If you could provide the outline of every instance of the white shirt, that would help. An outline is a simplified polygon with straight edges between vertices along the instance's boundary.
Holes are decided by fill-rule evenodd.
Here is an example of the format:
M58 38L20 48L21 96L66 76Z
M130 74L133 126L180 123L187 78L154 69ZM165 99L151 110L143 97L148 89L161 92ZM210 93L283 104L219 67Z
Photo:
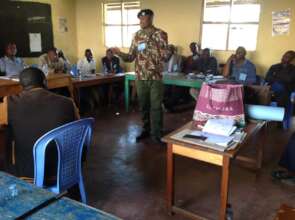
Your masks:
M24 68L24 63L22 59L18 57L15 57L12 59L6 56L4 56L4 57L0 59L0 71L6 73L7 76L18 75Z
M85 58L79 60L77 64L77 68L80 73L83 74L91 74L93 71L93 69L95 73L96 69L96 63L94 59L92 59L89 63L86 57L83 57Z
M173 54L170 58L168 62L166 63L165 64L164 71L167 72L171 73L172 72L181 72L182 66L182 58L181 56L177 54Z

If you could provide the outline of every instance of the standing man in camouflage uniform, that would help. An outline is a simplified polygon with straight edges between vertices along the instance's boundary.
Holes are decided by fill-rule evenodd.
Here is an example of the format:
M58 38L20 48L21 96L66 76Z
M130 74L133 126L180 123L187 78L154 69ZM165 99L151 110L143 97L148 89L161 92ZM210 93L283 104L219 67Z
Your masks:
M161 135L163 124L162 102L163 100L163 88L162 75L164 64L169 56L168 43L168 38L167 33L153 26L153 20L154 14L152 10L148 9L144 9L137 14L140 21L140 25L141 29L135 34L130 48L129 53L123 53L117 48L112 48L113 52L118 55L126 62L133 62L135 59L136 84L139 103L142 112L143 128L142 133L137 137L137 141L151 136L152 140L158 143L161 143Z

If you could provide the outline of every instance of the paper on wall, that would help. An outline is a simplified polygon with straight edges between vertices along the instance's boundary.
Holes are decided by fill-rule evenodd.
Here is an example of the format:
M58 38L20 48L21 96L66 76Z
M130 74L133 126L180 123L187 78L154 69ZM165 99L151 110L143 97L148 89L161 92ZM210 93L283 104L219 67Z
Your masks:
M272 12L272 36L286 35L289 34L290 30L291 14L291 9L285 9L287 10L276 11Z
M42 48L41 33L29 33L30 49L31 52L42 52Z

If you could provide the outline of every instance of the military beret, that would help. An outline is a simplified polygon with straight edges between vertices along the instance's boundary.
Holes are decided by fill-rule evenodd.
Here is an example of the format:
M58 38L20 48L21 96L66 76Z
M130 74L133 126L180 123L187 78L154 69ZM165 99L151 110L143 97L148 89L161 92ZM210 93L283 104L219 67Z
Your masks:
M137 15L138 19L139 18L142 16L153 16L154 14L154 12L152 10L148 9L142 9Z

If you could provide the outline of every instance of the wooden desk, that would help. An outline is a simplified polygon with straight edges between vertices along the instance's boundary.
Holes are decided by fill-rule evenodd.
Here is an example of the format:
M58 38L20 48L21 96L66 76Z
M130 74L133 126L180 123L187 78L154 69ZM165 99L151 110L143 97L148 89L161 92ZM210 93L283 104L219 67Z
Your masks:
M256 136L260 131L264 130L265 122L249 123L245 128L245 132L247 132L247 135L244 141L240 144L233 150L221 152L196 145L190 144L170 138L175 134L185 129L190 129L192 126L191 122L181 128L166 136L162 139L167 145L167 207L170 214L176 213L183 214L194 219L205 219L202 217L180 208L174 205L174 155L178 155L220 166L222 169L221 192L220 214L219 219L224 220L226 217L226 208L228 201L229 179L230 165L231 159L240 159L253 165L256 169L260 169L261 167L263 155L263 143L257 144L257 157L255 160L251 158L243 157L238 158L238 154L242 148L244 148L249 141Z
M182 73L171 73L173 74L169 74L163 75L163 83L167 85L172 85L186 87L200 89L204 81L199 79L194 79L194 80L186 78L186 76ZM125 108L128 113L129 110L129 87L130 81L134 81L136 77L134 72L127 72L129 73L125 73Z
M71 76L66 74L51 74L47 76L47 85L49 89L54 89L58 88L67 87L69 91L72 98L74 98L73 87L72 83ZM17 94L21 92L22 88L19 82L12 80L0 79L0 98L2 98L8 96ZM0 102L0 125L2 124L6 124L6 121L4 121L4 117L2 116L6 116L7 112L7 109L3 107L3 103Z
M14 219L48 200L54 198L55 194L40 188L38 188L28 183L27 183L20 179L8 174L4 172L0 172L0 200L1 204L0 207L1 218L6 219ZM11 186L14 186L16 193L12 194Z
M276 216L274 220L294 220L295 218L295 210L294 208L287 205L286 204L282 204L279 210L278 211Z
M71 76L67 74L51 74L47 76L47 85L49 89L53 89L58 88L67 87L69 90L71 97L73 97L73 87L72 83ZM22 90L22 88L19 82L12 80L0 79L0 97L3 97L17 94L21 92Z
M3 172L0 172L0 207L1 219L14 219L21 216L29 211L55 197L56 195L53 193L41 188L39 188L20 179ZM112 215L91 207L67 198L61 198L58 200L56 200L42 208L28 217L27 219L61 219L65 220L82 219L93 219L116 220L120 219ZM14 186L14 189L10 188Z
M105 76L98 74L89 77L85 77L81 79L77 78L73 78L72 80L74 89L74 95L76 104L80 105L80 99L79 88L85 87L96 86L106 84L110 84L118 82L123 82L125 77L125 74L123 73L118 73L120 74L111 75L107 75Z
M118 73L120 74L111 75L107 75L105 76L98 74L95 75L90 77L85 77L81 79L77 78L73 78L72 80L73 86L75 89L77 88L93 86L97 85L114 83L123 81L125 77L125 74L123 73Z

